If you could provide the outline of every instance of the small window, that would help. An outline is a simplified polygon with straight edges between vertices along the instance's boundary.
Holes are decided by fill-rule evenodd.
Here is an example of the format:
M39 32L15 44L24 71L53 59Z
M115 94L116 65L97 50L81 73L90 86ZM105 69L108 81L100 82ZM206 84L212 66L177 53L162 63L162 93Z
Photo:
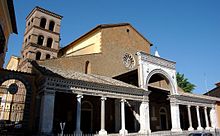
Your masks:
M27 39L25 39L25 45L27 45Z
M41 52L37 52L36 55L36 60L40 60L41 56Z
M40 35L38 36L38 40L37 44L39 45L43 45L44 36Z
M40 27L45 28L46 24L46 19L44 18L42 18L40 22Z
M48 38L47 41L47 47L51 48L52 46L53 39L52 38Z
M88 61L86 61L85 66L85 74L91 74L91 63Z
M50 59L50 54L47 54L46 57L46 59Z
M28 22L28 26L30 26L30 22Z
M32 17L31 21L33 24L33 20L34 20Z
M32 35L29 35L28 40L30 40L31 36Z
M50 21L49 28L50 31L53 31L55 23L53 22L55 21Z

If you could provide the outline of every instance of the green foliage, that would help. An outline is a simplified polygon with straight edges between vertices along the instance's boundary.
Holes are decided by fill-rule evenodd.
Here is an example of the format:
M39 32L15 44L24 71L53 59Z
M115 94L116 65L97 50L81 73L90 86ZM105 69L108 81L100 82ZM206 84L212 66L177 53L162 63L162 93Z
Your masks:
M188 79L184 77L184 74L180 74L178 71L176 76L177 80L177 83L180 88L183 89L184 92L187 92L192 93L192 92L195 88L196 86L188 81Z

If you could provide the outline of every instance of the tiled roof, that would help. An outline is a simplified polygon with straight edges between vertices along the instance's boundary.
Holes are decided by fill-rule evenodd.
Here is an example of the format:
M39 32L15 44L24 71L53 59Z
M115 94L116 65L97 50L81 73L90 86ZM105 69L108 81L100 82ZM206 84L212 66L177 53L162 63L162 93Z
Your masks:
M55 67L53 67L47 66L42 63L40 64L34 61L33 63L32 61L32 65L40 71L43 75L48 76L61 78L70 79L77 82L81 82L84 84L89 84L94 90L94 87L99 87L103 90L107 90L120 93L123 93L135 95L143 95L147 92L146 91L142 89L137 87L109 77L98 75L90 74L86 74L78 72L62 69Z
M220 98L213 97L205 95L195 94L183 92L179 91L180 95L185 96L197 98L201 99L205 99L209 100L218 101L220 102Z

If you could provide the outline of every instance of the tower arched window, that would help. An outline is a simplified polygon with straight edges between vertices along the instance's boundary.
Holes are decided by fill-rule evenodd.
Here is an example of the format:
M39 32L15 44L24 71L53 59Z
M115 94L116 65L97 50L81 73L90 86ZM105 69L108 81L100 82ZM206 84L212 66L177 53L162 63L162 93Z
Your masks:
M37 44L39 45L43 45L44 36L40 35L39 34Z
M55 22L54 21L50 21L49 26L49 30L51 31L55 30L54 29Z
M27 39L25 39L25 45L27 45Z
M37 52L36 55L36 60L40 60L41 56L41 52Z
M85 74L91 74L91 63L88 61L86 61L85 66Z
M46 24L46 19L44 18L42 18L40 22L40 27L45 28Z
M50 59L50 54L47 54L46 57L46 59Z
M47 47L51 48L53 40L52 38L48 38L47 41Z

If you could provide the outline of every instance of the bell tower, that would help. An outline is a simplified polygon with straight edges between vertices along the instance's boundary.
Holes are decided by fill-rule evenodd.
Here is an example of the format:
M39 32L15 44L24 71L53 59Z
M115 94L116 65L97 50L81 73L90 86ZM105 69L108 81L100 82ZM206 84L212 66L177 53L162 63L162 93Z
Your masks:
M30 13L26 18L26 25L24 37L21 54L22 56L23 61L32 60L43 60L47 59L56 58L60 47L60 25L62 17L62 16L37 6Z

